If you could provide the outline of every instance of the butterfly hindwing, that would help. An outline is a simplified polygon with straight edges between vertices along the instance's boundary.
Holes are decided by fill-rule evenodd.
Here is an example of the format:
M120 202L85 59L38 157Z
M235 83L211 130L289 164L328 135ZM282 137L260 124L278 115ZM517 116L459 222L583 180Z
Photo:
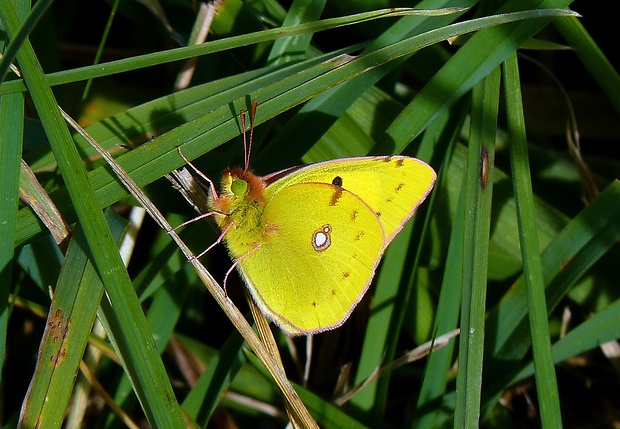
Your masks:
M258 304L283 328L293 334L318 332L341 325L359 301L368 287L385 246L385 234L373 210L358 196L337 185L311 182L293 184L278 189L277 193L269 194L266 189L267 202L262 217L263 236L259 248L239 263L238 267Z

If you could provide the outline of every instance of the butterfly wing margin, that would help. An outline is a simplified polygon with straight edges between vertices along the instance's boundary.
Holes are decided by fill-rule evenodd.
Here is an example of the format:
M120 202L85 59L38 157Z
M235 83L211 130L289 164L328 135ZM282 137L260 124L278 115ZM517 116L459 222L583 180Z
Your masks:
M239 262L238 267L259 307L290 335L317 333L340 326L346 320L369 286L385 246L385 233L374 212L354 194L330 184L318 183L301 183L282 188L269 199L262 217L265 233L257 250Z
M295 170L290 174L279 177L265 189L265 196L274 195L290 184L314 182L331 183L336 176L342 178L342 187L356 195L375 211L379 218L386 234L386 244L387 246L428 195L436 180L436 174L432 168L421 160L405 156L388 156L384 157L363 157L340 159L310 165Z

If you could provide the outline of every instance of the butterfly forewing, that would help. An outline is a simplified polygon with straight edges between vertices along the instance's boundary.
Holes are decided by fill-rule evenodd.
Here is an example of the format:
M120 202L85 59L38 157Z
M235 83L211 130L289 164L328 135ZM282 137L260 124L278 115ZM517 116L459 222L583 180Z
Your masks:
M362 297L370 282L385 246L385 234L373 210L356 195L338 186L325 183L299 183L284 187L270 195L268 187L265 193L267 201L262 217L263 235L260 246L256 251L240 262L238 266L259 306L279 325L291 334L307 334L337 327L341 325Z
M432 168L418 159L402 156L393 156L389 157L363 157L329 161L303 167L288 175L283 176L271 184L267 189L275 194L282 188L294 183L305 183L312 182L333 183L337 179L343 188L358 196L376 213L384 229L387 238L386 245L391 241L429 193L435 181L436 175Z

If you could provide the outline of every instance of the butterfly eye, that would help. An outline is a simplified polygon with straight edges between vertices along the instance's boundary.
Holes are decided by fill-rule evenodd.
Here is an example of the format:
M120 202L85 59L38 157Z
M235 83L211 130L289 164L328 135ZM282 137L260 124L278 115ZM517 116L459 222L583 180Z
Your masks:
M336 186L342 187L343 183L343 181L341 177L339 176L333 177L332 184Z
M235 179L231 184L231 190L234 195L238 197L243 196L244 196L247 190L248 186L247 182L245 180L239 179Z

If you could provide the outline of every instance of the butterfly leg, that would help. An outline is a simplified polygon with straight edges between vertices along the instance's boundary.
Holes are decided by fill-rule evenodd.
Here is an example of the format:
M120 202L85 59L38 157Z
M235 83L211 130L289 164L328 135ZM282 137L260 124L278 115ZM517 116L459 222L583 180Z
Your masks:
M225 275L224 279L223 284L224 293L227 295L226 289L227 285L227 281L229 276L239 263L240 263L248 257L257 251L261 246L260 244L256 243L254 248L250 251L244 255L235 260L233 264L228 270Z
M221 213L214 211L212 211L207 213L203 213L176 226L167 232L169 233L189 224L208 217L211 216L217 215L221 215Z
M235 222L230 222L222 232L215 242L212 243L208 248L204 250L196 256L194 256L191 260L199 259L211 250L212 248L221 243L225 235L230 229L234 223ZM190 221L192 221L198 218L195 218ZM180 226L184 224L179 225Z

